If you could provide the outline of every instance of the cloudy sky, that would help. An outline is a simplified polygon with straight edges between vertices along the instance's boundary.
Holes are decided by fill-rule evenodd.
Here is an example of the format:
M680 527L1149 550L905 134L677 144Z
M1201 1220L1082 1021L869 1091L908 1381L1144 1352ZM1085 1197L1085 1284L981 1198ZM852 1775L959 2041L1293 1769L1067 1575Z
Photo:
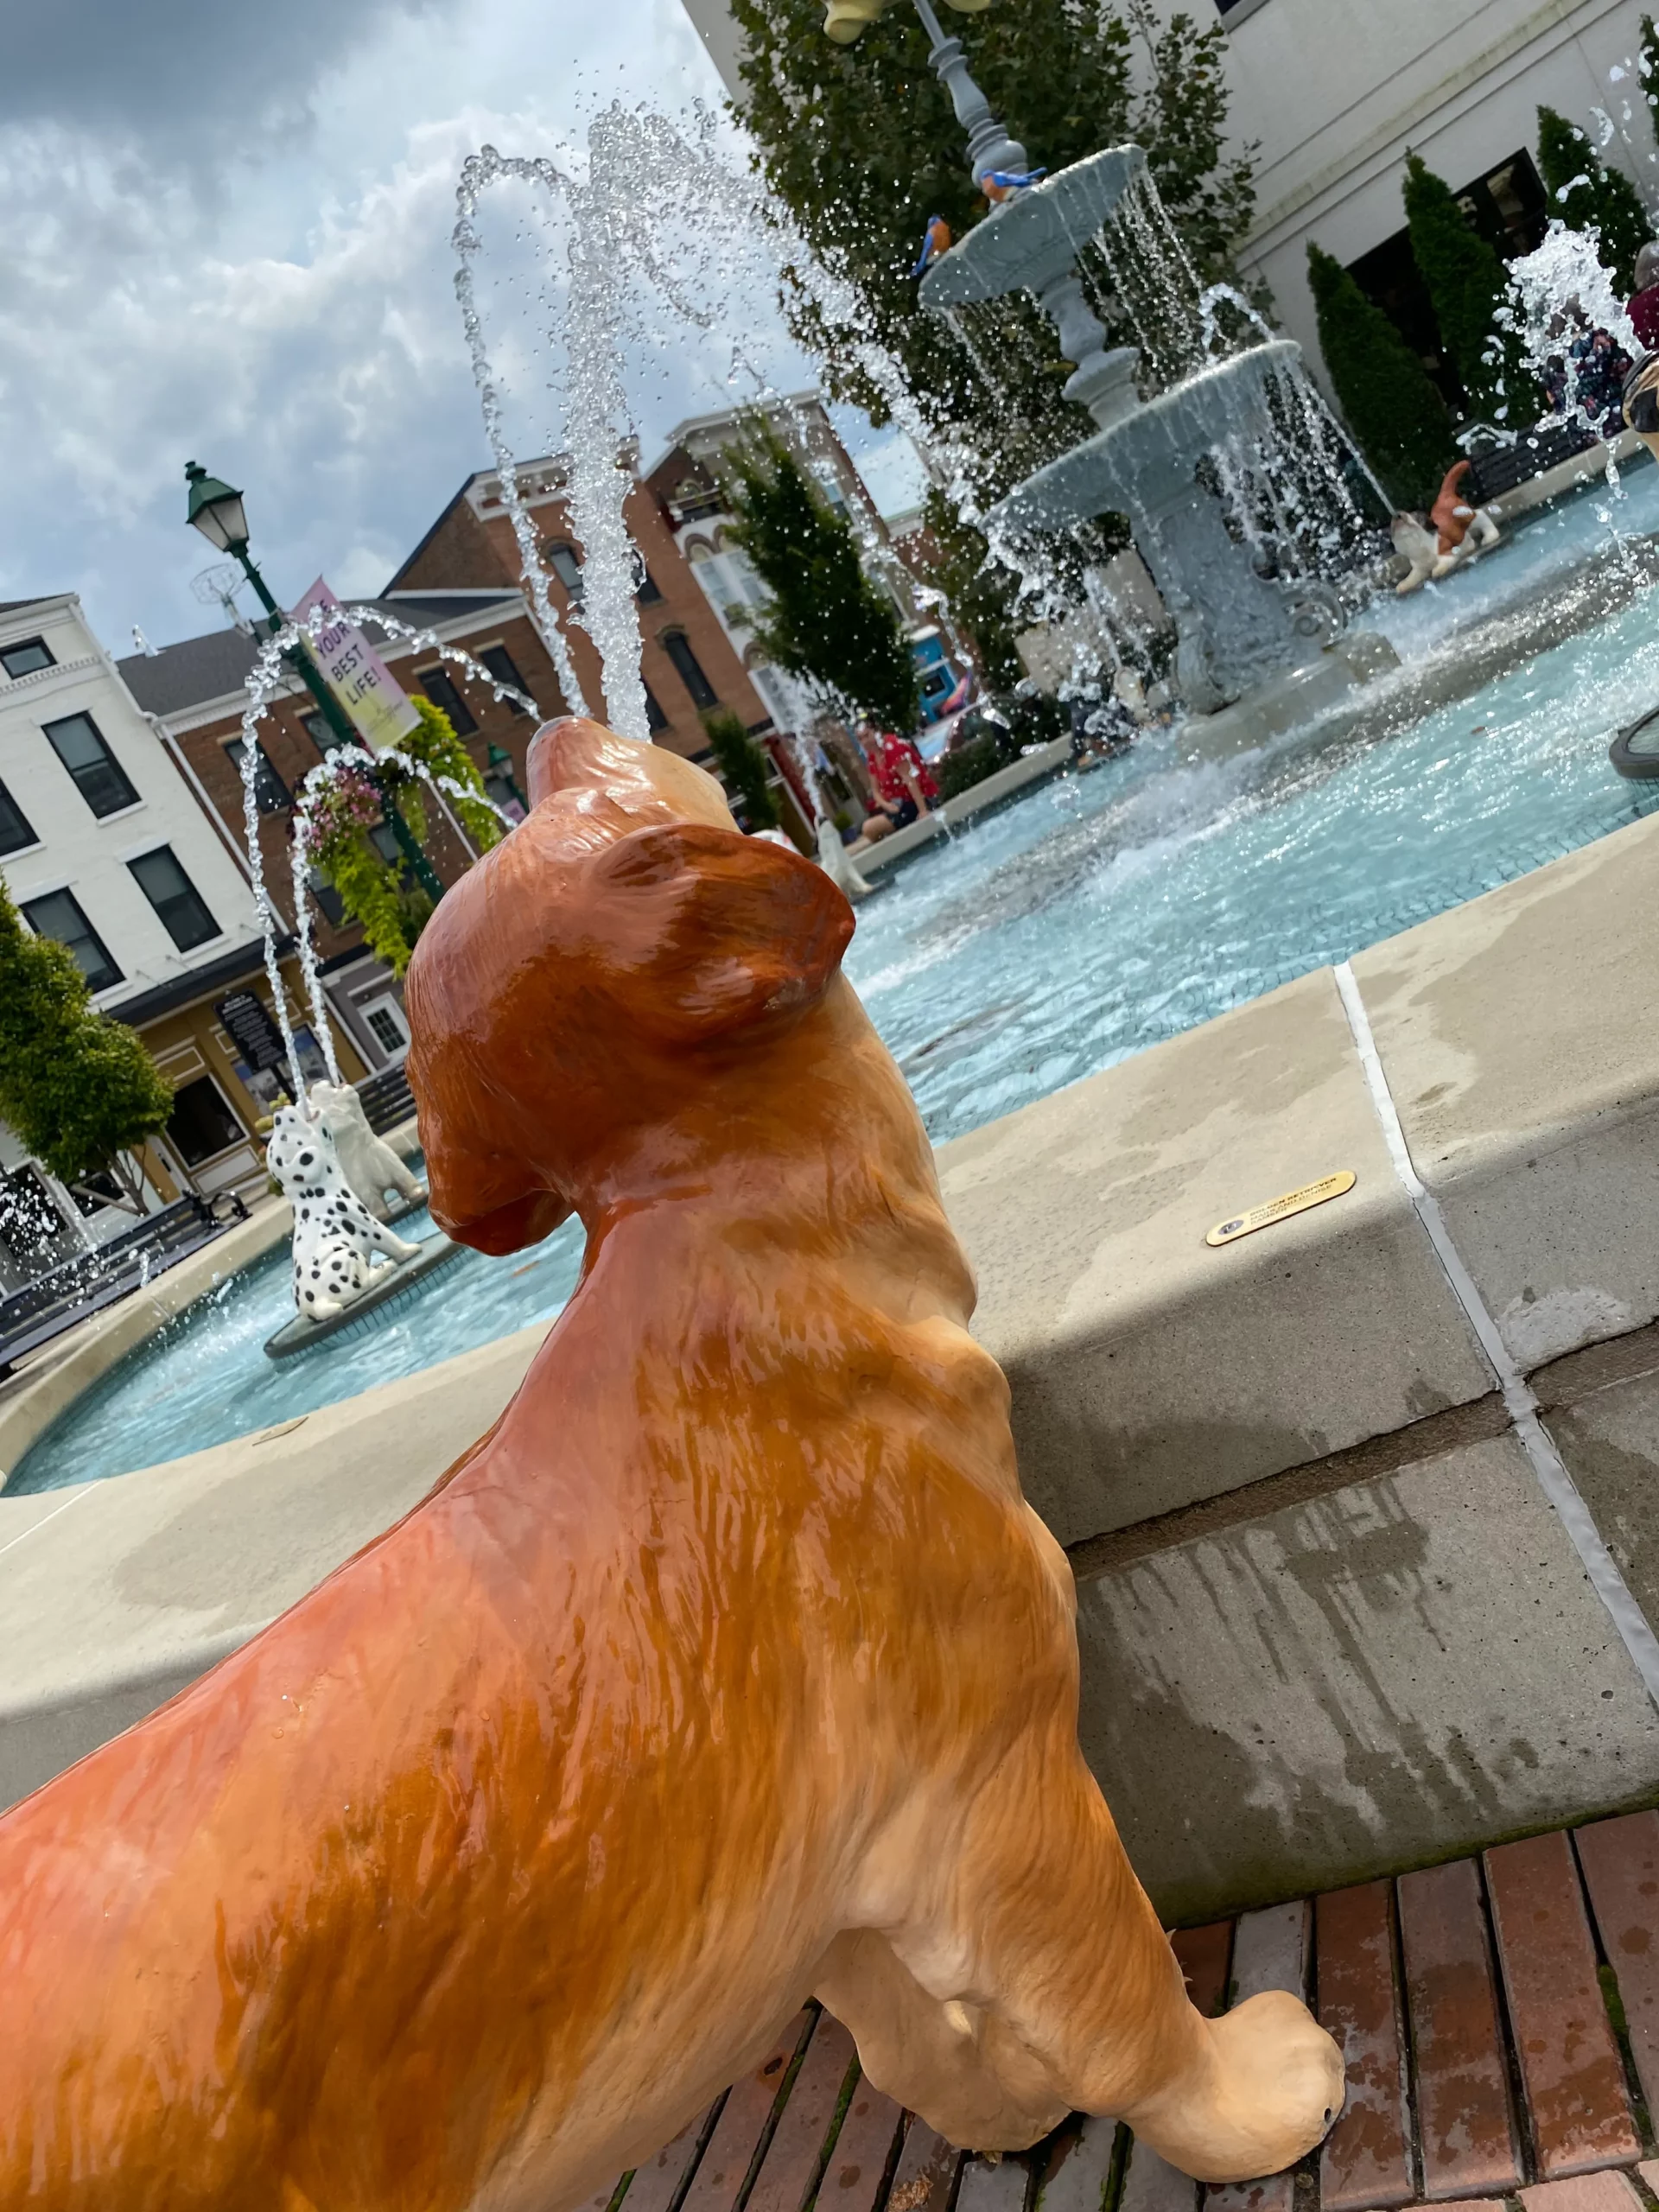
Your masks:
M130 652L134 623L160 644L213 626L190 587L211 550L182 526L184 462L194 458L247 490L255 551L279 597L290 603L320 571L346 594L378 588L467 474L488 461L452 284L455 178L465 156L482 144L579 164L589 118L616 98L680 113L722 90L677 0L294 0L274 10L218 0L56 0L16 12L0 85L0 428L10 526L0 543L0 599L77 589L106 645ZM636 399L646 444L682 413L721 404L719 349L672 342ZM487 243L482 298L516 374L514 433L530 445L547 415L530 354L505 327L512 285L492 284ZM757 353L780 384L809 375L773 322L758 331ZM513 263L512 209L493 210L504 276Z

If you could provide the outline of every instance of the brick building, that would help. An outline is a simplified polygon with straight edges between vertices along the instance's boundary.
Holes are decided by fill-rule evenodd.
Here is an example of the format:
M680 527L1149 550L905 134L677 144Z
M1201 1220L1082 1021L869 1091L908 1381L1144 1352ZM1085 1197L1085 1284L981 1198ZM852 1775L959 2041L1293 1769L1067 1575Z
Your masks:
M773 717L683 556L671 517L652 487L636 479L626 499L625 521L639 563L637 597L648 714L655 740L690 759L707 754L709 743L701 716L718 707L728 708L758 736L775 730ZM461 486L385 588L393 600L414 590L428 594L498 585L517 592L521 580L519 552L496 471L478 472ZM518 470L519 496L535 526L552 604L569 643L577 680L597 707L603 700L600 657L579 620L582 594L582 550L570 528L565 465L556 457L524 464Z
M488 685L447 660L431 644L419 645L376 629L373 641L405 691L423 692L448 712L485 777L491 796L511 812L524 798L527 748L539 721L566 710L553 666L517 589L470 588L434 592L400 591L376 602L390 616L461 651L536 702L537 715L495 697ZM185 779L240 866L246 868L241 760L247 684L261 641L238 630L226 629L121 661L118 670L139 703L155 720ZM285 928L295 926L290 832L294 795L333 739L327 724L298 677L286 677L259 727L259 840L264 880ZM313 924L329 1006L371 1070L402 1060L408 1045L400 987L341 913L336 895L313 878ZM472 849L439 808L429 805L426 854L441 882L448 886L470 864ZM385 826L372 834L388 860L398 861L392 832Z

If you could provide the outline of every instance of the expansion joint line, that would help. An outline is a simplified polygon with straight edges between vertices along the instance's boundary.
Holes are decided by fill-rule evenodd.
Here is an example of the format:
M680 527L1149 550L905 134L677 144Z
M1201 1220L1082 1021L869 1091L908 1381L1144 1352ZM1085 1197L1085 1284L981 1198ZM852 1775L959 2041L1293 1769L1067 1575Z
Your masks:
M1537 1401L1504 1343L1497 1326L1451 1236L1437 1199L1417 1174L1351 965L1345 960L1334 969L1336 983L1392 1163L1497 1380L1511 1427L1650 1698L1659 1706L1659 1641L1631 1593L1540 1415Z

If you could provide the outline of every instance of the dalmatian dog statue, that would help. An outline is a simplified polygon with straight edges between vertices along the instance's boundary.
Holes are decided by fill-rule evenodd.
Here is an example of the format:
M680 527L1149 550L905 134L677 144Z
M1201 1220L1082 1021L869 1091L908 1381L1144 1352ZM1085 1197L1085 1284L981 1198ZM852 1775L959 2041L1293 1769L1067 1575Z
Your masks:
M415 1257L420 1246L403 1240L372 1215L351 1188L341 1168L334 1138L321 1117L291 1105L277 1111L267 1147L267 1166L294 1209L293 1250L295 1300L299 1313L314 1321L334 1318L370 1287L374 1255L396 1262Z
M393 1190L411 1206L426 1199L426 1188L393 1150L371 1128L359 1092L350 1085L318 1083L312 1086L308 1096L333 1140L345 1181L378 1221L385 1222L390 1217L385 1193Z

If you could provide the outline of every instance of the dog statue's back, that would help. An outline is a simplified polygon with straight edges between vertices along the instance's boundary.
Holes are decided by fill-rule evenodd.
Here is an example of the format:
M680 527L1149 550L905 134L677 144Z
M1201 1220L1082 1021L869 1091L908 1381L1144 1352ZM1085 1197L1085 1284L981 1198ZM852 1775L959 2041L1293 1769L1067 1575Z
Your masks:
M1027 2144L1073 2106L1119 2113L1174 2161L1211 2179L1273 2171L1310 2147L1342 2098L1335 2047L1287 1996L1201 2021L1078 1751L1073 1594L1065 1560L1020 1497L1001 1373L966 1333L972 1280L945 1221L916 1109L837 966L852 927L843 897L811 862L735 833L713 782L672 756L574 721L537 741L531 818L447 896L419 944L408 988L434 1215L454 1234L505 1253L579 1211L589 1237L582 1283L502 1419L415 1512L194 1687L0 1821L0 2207L111 2212L571 2207L662 2142L760 2053L809 1992L849 2022L869 2075L960 2143Z

